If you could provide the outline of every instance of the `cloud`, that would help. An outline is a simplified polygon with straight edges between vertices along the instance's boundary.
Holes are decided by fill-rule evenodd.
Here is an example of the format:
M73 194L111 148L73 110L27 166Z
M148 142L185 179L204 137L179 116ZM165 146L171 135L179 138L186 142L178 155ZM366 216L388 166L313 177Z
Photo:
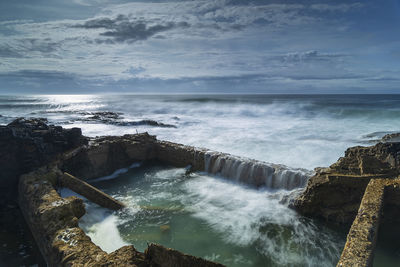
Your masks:
M24 56L10 46L5 44L4 45L0 45L0 57L7 58L20 58Z
M308 86L340 88L348 84L355 86L380 83L392 86L398 81L386 79L397 75L388 73L388 69L397 70L399 66L394 56L388 54L398 50L395 42L389 48L376 45L397 38L394 34L385 39L384 30L391 30L378 24L367 30L360 27L378 19L377 13L368 13L369 3L361 11L362 5L353 2L323 1L268 0L146 1L76 0L74 5L80 10L90 5L91 12L79 17L69 15L50 20L30 21L25 20L0 22L0 71L1 75L0 88L5 88L15 82L24 82L40 87L62 88L75 86L82 89L93 88L104 91L108 88L133 89L139 88L155 90L168 85L171 90L177 85L188 88L237 88L280 88Z
M105 29L107 30L99 34L102 36L110 37L117 42L133 42L141 40L145 40L158 33L170 30L176 28L182 28L189 27L189 24L186 22L178 22L180 23L169 22L162 24L148 25L145 20L130 20L127 16L120 14L116 18L112 19L108 18L100 18L89 20L82 24L74 25L74 27L88 29ZM99 43L107 43L108 40L101 39L97 39L96 42Z
M40 52L45 54L50 53L55 51L60 47L60 43L56 42L54 42L49 38L40 39L38 38L25 38L20 40L20 45L23 50L28 51L35 51Z
M296 52L288 53L284 55L276 57L277 58L286 63L296 63L315 62L330 62L340 60L348 56L343 54L327 53L321 53L315 50L309 50L311 51L300 52Z
M50 38L38 39L40 38L21 38L17 39L9 41L11 42L6 42L0 43L0 57L7 58L28 58L34 56L33 53L38 52L43 56L44 55L48 57L55 56L51 54L56 51L61 47L61 43L52 41Z
M317 81L326 80L351 80L364 78L366 77L365 75L355 74L343 74L339 75L333 74L324 75L324 74L317 75L313 74L315 75L288 75L287 78L294 80L313 80Z
M340 12L345 13L343 12L348 12L351 10L362 8L364 5L361 3L354 3L352 4L313 4L309 7L312 9L321 12Z
M77 76L74 74L60 71L38 70L21 70L19 71L15 71L3 73L0 73L0 77L16 78L20 78L35 79L42 80L43 78L49 80L66 80L75 79Z

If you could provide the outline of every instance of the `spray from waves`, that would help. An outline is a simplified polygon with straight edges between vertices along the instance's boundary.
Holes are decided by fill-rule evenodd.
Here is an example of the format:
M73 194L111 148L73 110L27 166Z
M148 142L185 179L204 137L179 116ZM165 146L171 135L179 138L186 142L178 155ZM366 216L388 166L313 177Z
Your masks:
M80 198L84 200L86 212L84 216L80 218L79 225L84 231L91 239L94 243L101 247L106 252L110 253L121 247L129 244L124 241L121 236L117 227L118 224L120 224L118 216L107 209L101 207L91 202L84 197L67 188L63 188L59 190L60 196L64 198L71 196L75 196Z
M89 181L92 182L96 182L108 180L117 178L120 174L123 174L128 172L130 170L128 169L137 168L141 166L141 163L136 163L138 162L134 163L128 167L126 168L122 168L115 171L110 175L98 178L96 178Z
M242 183L254 185L257 187L264 187L274 189L281 189L292 190L300 187L304 187L308 179L312 172L302 169L291 169L283 165L273 164L231 155L217 152L207 152L205 156L205 171L212 174L216 174Z
M331 266L337 261L341 251L343 240L330 230L315 224L313 221L300 216L294 211L282 204L281 199L285 198L289 192L285 190L271 191L267 189L257 190L239 185L225 180L205 176L201 176L196 179L192 179L184 184L185 194L182 195L181 201L194 216L206 222L216 231L221 234L225 242L243 247L252 247L269 259L272 266Z

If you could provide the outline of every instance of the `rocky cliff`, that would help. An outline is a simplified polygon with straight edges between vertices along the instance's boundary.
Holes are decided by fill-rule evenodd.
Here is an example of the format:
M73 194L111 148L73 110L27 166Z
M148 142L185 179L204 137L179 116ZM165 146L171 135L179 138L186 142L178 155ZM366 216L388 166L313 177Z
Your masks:
M344 156L328 168L317 168L314 176L310 178L305 190L293 203L293 207L303 214L310 216L323 218L327 220L348 225L352 223L356 215L363 195L368 184L371 179L380 178L392 178L397 177L400 173L400 143L391 142L389 143L379 143L374 146L366 147L354 147L347 149Z
M21 174L26 173L46 164L55 158L59 154L82 145L87 144L87 138L83 137L80 128L64 129L61 126L47 125L47 119L31 119L19 118L5 126L0 126L0 164L1 168L0 177L0 191L3 201L15 200L15 196L17 191L18 178Z

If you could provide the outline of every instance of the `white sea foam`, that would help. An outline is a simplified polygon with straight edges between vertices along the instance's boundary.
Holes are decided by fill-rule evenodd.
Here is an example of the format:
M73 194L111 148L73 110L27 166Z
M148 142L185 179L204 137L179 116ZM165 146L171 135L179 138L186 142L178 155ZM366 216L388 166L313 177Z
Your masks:
M256 244L257 249L265 255L273 259L276 264L292 266L296 265L321 266L329 266L340 252L337 241L328 234L323 232L310 222L300 221L297 213L281 203L281 200L287 196L288 192L284 190L277 191L261 190L256 190L210 177L204 176L188 181L184 186L186 193L182 195L182 201L188 209L192 211L193 215L205 221L214 229L223 235L226 242L243 246L248 246ZM323 245L320 251L317 250Z
M277 164L283 164L292 168L301 168L312 169L319 166L327 166L336 161L349 146L364 144L369 133L399 131L400 99L392 96L383 97L322 96L297 97L293 96L141 96L134 95L114 96L87 96L56 96L2 97L0 109L0 122L6 123L19 116L35 116L48 117L52 123L60 124L66 127L81 127L84 134L89 136L114 135L148 131L162 139L206 148ZM104 111L121 112L123 117L128 120L150 119L175 125L179 128L160 128L148 126L125 126L107 125L96 122L87 123L76 121L82 111ZM21 107L18 103L25 103ZM54 111L58 113L45 113Z
M67 188L61 188L59 191L60 196L63 197L76 196L84 200L86 211L85 215L79 220L79 225L91 239L94 243L101 247L100 248L109 253L114 251L119 248L125 245L129 245L122 238L117 227L120 219L113 213L108 210L97 205L91 202L84 197L73 191Z
M91 182L96 182L113 179L117 178L119 175L125 173L129 171L129 169L136 168L141 166L141 163L134 163L127 168L122 168L115 171L110 175L98 178L96 178L89 181Z
M79 224L84 230L94 243L100 246L106 252L110 253L121 247L130 244L123 240L121 236L117 227L119 223L119 218L115 215L110 213L102 208L96 209L91 208L85 216L81 218Z

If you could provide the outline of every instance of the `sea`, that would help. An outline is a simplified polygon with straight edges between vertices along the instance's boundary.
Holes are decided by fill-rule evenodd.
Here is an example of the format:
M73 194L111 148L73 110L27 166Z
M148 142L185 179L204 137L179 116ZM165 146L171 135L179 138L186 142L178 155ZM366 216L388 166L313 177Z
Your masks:
M0 96L0 124L7 124L19 117L47 118L49 124L59 125L66 128L79 127L86 136L122 135L147 132L161 139L281 165L291 169L300 169L311 176L314 168L328 166L337 161L348 147L374 145L387 133L400 132L400 95L209 95L170 95L36 95ZM127 204L129 208L123 212L110 212L86 201L87 214L82 218L80 224L93 241L106 251L111 252L123 245L130 244L143 251L148 242L155 242L231 266L335 266L345 242L346 232L338 227L301 216L289 208L287 199L300 192L303 188L293 190L264 188L256 189L222 177L205 173L186 174L185 170L160 164L156 166L138 163L113 175L93 180L93 184ZM12 262L16 266L41 266L41 262L34 256L37 251L26 233L0 241L0 265ZM388 248L378 248L374 266L396 266L400 257L400 247L391 247L392 251L387 255ZM66 190L60 190L63 196L75 194ZM11 240L19 237L20 241Z

